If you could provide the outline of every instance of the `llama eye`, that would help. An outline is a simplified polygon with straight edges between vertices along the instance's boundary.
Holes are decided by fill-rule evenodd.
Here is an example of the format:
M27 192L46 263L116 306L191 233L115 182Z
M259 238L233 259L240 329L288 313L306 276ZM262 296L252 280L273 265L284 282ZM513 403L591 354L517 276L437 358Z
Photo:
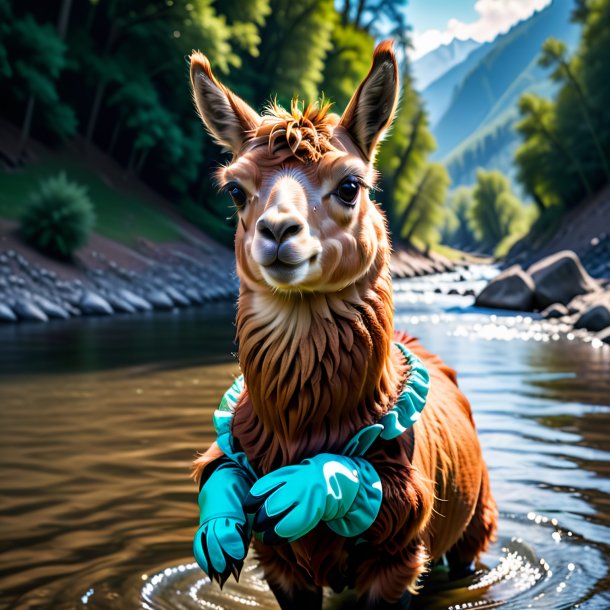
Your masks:
M337 190L337 195L341 202L346 205L352 207L355 205L355 200L360 189L360 184L355 178L351 177L344 180L339 186Z
M241 208L245 206L247 199L246 194L240 186L236 184L231 184L225 189L237 207Z

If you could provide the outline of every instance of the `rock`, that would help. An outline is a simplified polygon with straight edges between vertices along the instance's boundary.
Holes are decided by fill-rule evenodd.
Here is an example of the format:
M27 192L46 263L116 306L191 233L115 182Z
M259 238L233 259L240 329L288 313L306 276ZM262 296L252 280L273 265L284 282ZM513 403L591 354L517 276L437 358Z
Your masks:
M57 304L44 297L38 296L36 299L36 303L40 308L49 318L62 319L68 319L70 316L68 312L64 308Z
M186 307L190 305L190 301L182 293L172 286L165 287L165 292L174 303L178 306L182 307Z
M48 317L36 304L26 299L22 298L16 300L13 307L14 311L20 319L25 321L48 322Z
M580 328L595 332L604 330L610 326L610 307L606 304L598 304L584 312L576 321L575 328Z
M525 311L532 311L534 303L534 283L531 278L523 271L519 265L513 265L505 270L491 281L476 298L475 303L478 307L498 308Z
M535 304L539 309L543 309L554 303L568 304L575 296L597 291L599 287L595 280L591 278L582 265L577 255L573 251L566 250L554 254L539 261L527 270L535 285Z
M155 310L170 310L174 308L174 303L162 290L157 290L150 293L148 293L146 297Z
M95 316L100 315L110 315L114 312L112 306L101 296L91 291L85 291L78 305L83 315Z
M610 327L609 327L599 332L596 336L596 338L609 345L610 345Z
M191 302L192 303L201 304L203 301L202 297L196 289L192 287L187 287L189 288L184 289L184 293L186 296Z
M546 308L542 313L542 316L547 319L552 319L564 317L569 315L570 313L567 307L560 303L554 303Z
M151 304L147 301L131 291L127 289L122 289L118 291L118 295L139 311L150 311L152 308Z
M115 312L124 313L134 313L138 310L134 306L124 299L123 299L117 295L111 293L106 295L106 299L112 307Z
M13 322L17 321L17 317L11 308L7 305L0 303L0 323Z

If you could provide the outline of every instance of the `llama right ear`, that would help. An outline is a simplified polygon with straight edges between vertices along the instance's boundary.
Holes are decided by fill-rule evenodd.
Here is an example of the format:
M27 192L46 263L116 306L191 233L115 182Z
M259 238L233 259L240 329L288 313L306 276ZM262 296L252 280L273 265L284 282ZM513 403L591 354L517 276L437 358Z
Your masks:
M243 100L234 94L217 80L213 74L208 60L201 52L193 52L190 57L190 72L194 101L205 126L216 142L225 149L237 154L245 141L256 129L260 122L260 116Z
M399 87L398 68L392 46L392 40L387 40L380 43L374 50L372 65L368 74L359 86L349 103L341 119L341 125L346 128L350 135L369 161L373 161L377 145L385 132L391 125L398 101L399 93Z

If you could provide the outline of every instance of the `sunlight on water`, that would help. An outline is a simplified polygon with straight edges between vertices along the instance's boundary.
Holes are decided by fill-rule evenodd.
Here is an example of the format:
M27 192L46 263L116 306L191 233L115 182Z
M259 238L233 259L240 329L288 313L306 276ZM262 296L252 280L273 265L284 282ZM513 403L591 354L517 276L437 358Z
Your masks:
M472 578L451 582L440 568L431 573L422 593L414 603L414 607L429 610L482 610L499 607L511 610L550 608L557 610L574 607L590 586L593 578L602 578L607 574L600 551L585 544L570 532L561 530L556 520L531 512L525 518L514 515L501 515L500 539L482 560L476 573ZM246 562L240 584L229 581L222 592L201 571L194 562L160 570L152 577L147 577L140 594L142 607L148 610L159 610L172 607L187 610L203 609L277 608L255 560L251 558ZM347 608L352 600L350 593L337 595L327 590L325 608ZM598 569L591 569L590 562L599 562ZM518 532L518 536L510 536L510 532Z

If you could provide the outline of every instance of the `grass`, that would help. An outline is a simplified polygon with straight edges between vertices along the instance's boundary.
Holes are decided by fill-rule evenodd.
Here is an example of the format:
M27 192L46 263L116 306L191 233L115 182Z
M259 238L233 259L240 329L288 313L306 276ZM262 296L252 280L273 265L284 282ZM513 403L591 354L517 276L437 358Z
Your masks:
M69 179L87 187L89 196L93 204L96 217L95 232L103 236L130 246L140 237L156 242L176 241L181 239L181 233L178 227L160 211L141 198L107 184L93 171L67 156L55 154L53 157L35 162L16 172L8 172L0 171L0 218L16 219L21 216L28 196L32 190L36 189L42 179L57 175L60 171L64 171Z

